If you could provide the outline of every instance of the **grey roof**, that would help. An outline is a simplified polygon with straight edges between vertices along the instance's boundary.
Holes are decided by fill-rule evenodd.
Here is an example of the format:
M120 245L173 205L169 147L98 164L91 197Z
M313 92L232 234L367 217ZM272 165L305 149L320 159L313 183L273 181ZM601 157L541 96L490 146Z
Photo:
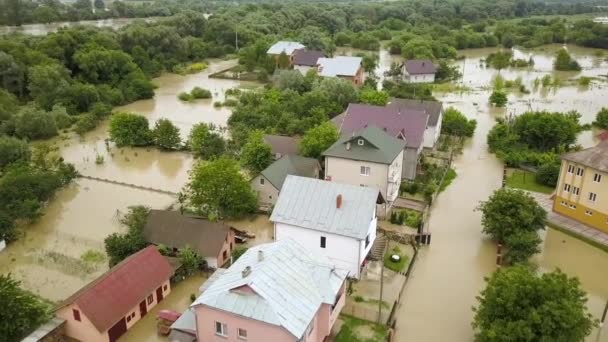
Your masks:
M431 60L425 59L427 60L407 60L404 64L405 68L408 73L412 75L429 74L436 74L436 68Z
M373 214L379 195L379 190L375 188L350 185L334 182L294 176L288 176L284 184L269 221L288 224L314 230L355 238L361 240L365 239L370 223L374 219ZM342 203L339 209L336 204L338 195L342 195Z
M325 57L325 53L322 51L314 50L300 49L295 51L295 54L293 64L295 65L312 66L316 66L319 58Z
M216 257L218 256L229 233L229 227L217 222L212 222L202 218L183 215L176 211L156 210L150 210L147 220L142 232L146 241L157 245L162 244L169 247L181 248L187 245L191 246L201 257Z
M317 256L290 238L275 242L259 245L251 248L246 252L204 292L195 300L192 306L203 305L244 317L283 327L296 338L301 338L323 302L332 306L347 275L347 271L337 270L325 257ZM244 277L242 272L247 266L252 271ZM264 255L260 261L259 255L260 251Z
M377 127L373 126L369 126L356 132L351 136L343 136L327 150L322 154L326 156L374 162L384 164L391 164L403 149L406 145L405 140L399 139L391 136ZM363 140L363 145L359 145L359 140Z
M332 58L318 58L319 71L319 75L325 77L348 76L355 76L357 72L361 66L362 62L362 57L341 56L337 56Z
M299 148L300 138L296 137L283 136L277 135L264 135L264 141L271 146L272 151L273 155L278 153L282 155L295 155L299 154Z
M288 55L292 55L292 53L296 50L305 48L305 46L300 43L296 42L288 41L279 41L273 45L267 50L267 54L279 55L283 52L284 52Z
M417 149L422 145L424 138L424 133L428 124L429 116L426 112L396 105L388 106L378 106L363 104L352 104L351 102L345 112L332 119L341 135L351 135L355 132L368 126L376 126L386 131L389 135L396 137L404 136L408 147Z
M226 272L227 270L223 268L217 268L212 274L200 287L199 289L199 293L203 292L211 286L216 280L220 278L222 274Z
M317 159L304 157L295 155L286 155L273 163L260 173L278 190L281 189L285 180L288 175L295 175L305 177L310 177L315 178L317 175L321 167Z
M403 109L407 109L417 111L424 111L429 115L428 126L436 126L438 123L440 115L443 110L443 103L438 101L431 101L419 100L407 99L391 98L387 106L397 106ZM404 111L405 114L409 113L409 111Z
M562 159L570 161L584 165L603 172L608 172L608 141L604 141L593 147L589 148L576 152L567 153L562 156Z
M194 333L196 336L196 319L195 314L192 308L187 308L180 316L171 326L171 330L178 330L189 333Z

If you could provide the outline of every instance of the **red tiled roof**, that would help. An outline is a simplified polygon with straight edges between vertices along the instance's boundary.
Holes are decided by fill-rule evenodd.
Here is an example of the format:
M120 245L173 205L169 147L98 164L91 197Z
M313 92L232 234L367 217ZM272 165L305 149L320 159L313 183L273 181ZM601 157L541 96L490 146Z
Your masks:
M171 277L172 273L171 266L158 251L154 245L148 247L132 255L115 266L107 272L81 289L65 301L62 306L77 304L80 309L93 324L99 332L103 332L110 328L148 295Z

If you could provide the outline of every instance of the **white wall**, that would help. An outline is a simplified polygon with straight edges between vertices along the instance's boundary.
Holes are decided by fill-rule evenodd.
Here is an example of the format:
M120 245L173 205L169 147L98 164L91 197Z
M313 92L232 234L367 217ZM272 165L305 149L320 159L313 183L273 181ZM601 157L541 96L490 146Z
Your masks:
M388 179L386 195L385 199L390 202L394 202L399 194L399 189L402 177L403 169L403 151L401 151L395 159L388 169Z
M275 240L279 241L286 238L291 238L298 242L313 253L317 253L326 257L338 268L349 272L349 277L353 277L360 278L359 269L360 261L361 241L349 237L333 234L281 223L275 223ZM326 248L320 248L320 236L326 236ZM365 244L364 239L361 243Z
M360 245L359 250L360 250L359 265L361 265L361 264L368 254L372 247L376 237L377 222L377 218L374 217L374 220L371 221L368 229L369 243L366 248L365 244L365 240L360 241Z
M309 66L299 65L294 65L294 69L299 71L305 76L308 71L314 67Z
M441 111L439 115L438 121L436 126L430 126L425 130L424 137L424 148L433 149L435 146L438 140L441 133L443 113L443 111Z
M217 262L217 258L215 257L206 257L203 259L207 262L207 266L214 269L218 268Z
M435 80L435 74L430 74L410 75L405 73L403 78L405 82L412 83L433 83Z
M403 167L402 178L405 179L414 180L416 175L417 166L419 158L419 156L423 146L420 146L420 149L417 150L413 148L405 148L403 156Z

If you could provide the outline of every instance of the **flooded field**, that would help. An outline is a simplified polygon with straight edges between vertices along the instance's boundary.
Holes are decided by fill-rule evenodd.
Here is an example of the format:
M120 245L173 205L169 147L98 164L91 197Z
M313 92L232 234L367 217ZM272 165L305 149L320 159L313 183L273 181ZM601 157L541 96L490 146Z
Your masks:
M578 110L581 114L583 123L590 123L602 106L608 106L606 81L596 80L589 89L582 89L577 86L564 86L554 90L533 92L528 95L509 95L510 102L506 109L496 109L487 105L490 91L487 87L499 71L486 68L480 61L494 49L462 51L467 58L459 63L465 68L464 85L471 87L470 92L441 94L437 97L447 106L452 106L479 122L474 137L467 142L462 155L455 159L454 164L458 176L434 204L430 223L432 245L421 250L415 270L406 290L404 302L398 311L397 341L471 341L473 336L471 325L473 314L471 307L476 305L475 297L485 285L483 278L495 270L495 246L481 234L480 212L473 211L480 201L487 199L493 191L501 186L502 163L487 151L486 136L497 118L510 114L520 114L529 109L557 111ZM589 297L588 308L595 318L599 318L608 297L608 254L559 232L549 229L544 236L543 252L536 258L542 270L548 271L559 268L571 275L579 278ZM526 86L536 78L548 74L557 75L551 69L551 57L556 45L531 52L536 64L532 70L502 70L501 74L508 79L522 77ZM608 63L595 55L595 50L569 47L570 52L577 58L583 67L581 74L558 73L560 78L571 78L580 75L597 76L608 73ZM586 131L578 139L583 146L591 146L597 142L594 132ZM608 333L604 332L600 337L595 330L587 340L597 342L608 342Z
M155 20L157 18L113 18L115 19L90 20L71 22L56 22L48 24L27 24L19 26L0 26L0 35L4 35L14 33L18 33L38 36L45 35L51 32L54 32L64 27L70 27L82 25L85 26L92 26L100 28L108 28L117 29L137 20L142 20L148 22Z

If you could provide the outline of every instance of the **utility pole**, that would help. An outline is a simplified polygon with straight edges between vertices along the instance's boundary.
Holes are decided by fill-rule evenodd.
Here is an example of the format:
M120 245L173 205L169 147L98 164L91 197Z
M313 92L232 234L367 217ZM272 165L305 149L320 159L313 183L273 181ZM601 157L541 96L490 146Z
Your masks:
M235 51L239 52L237 51L239 50L238 43L238 28L235 28Z

